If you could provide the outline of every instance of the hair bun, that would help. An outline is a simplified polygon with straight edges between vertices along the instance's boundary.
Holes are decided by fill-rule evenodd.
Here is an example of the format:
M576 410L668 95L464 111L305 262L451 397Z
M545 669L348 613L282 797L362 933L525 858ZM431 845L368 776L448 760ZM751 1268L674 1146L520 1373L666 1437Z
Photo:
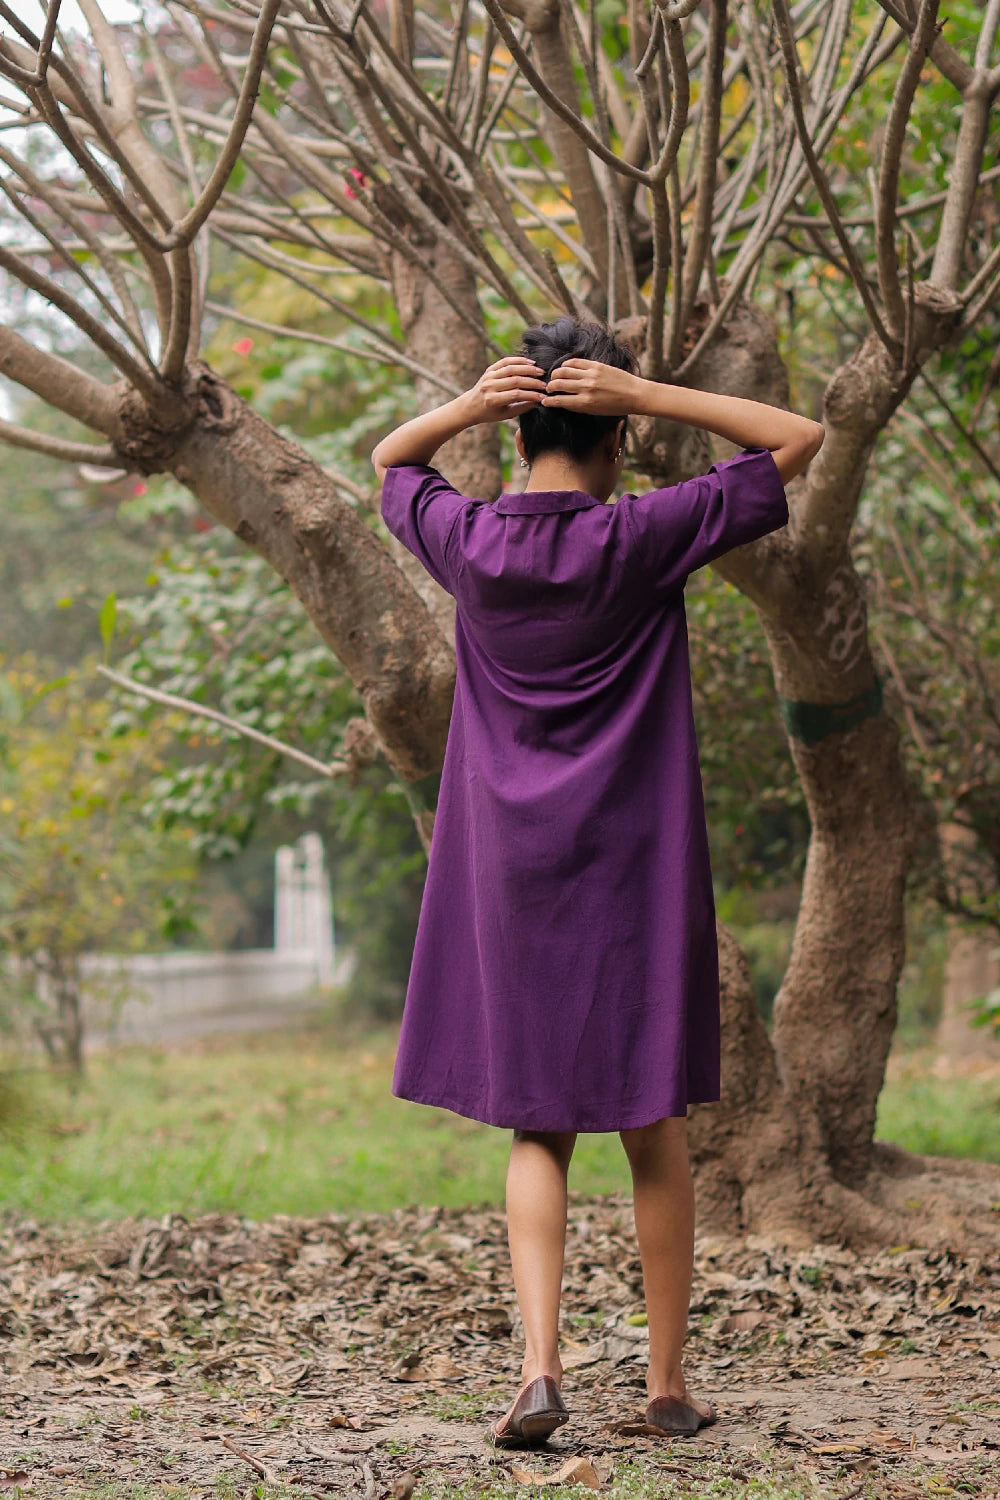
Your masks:
M540 367L547 379L558 366L568 359L580 357L634 373L638 373L638 362L631 348L619 341L609 328L597 322L578 319L568 315L527 329L523 336L520 352ZM616 426L623 418L592 415L563 408L538 406L521 414L519 425L527 457L532 461L543 451L561 450L578 460L593 450L603 434Z

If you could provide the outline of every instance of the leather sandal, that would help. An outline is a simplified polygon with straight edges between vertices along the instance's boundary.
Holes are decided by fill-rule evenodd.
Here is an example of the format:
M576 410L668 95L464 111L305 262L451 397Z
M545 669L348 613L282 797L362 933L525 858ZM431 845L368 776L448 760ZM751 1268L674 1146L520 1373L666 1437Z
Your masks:
M718 1413L714 1404L709 1403L710 1410L707 1416L679 1398L667 1395L655 1398L646 1408L645 1416L646 1424L672 1436L691 1436L702 1428L710 1425L717 1420Z
M521 1391L506 1421L502 1433L494 1423L487 1431L487 1439L496 1448L517 1448L542 1446L557 1428L568 1421L569 1413L555 1380L548 1376L542 1376L531 1382Z

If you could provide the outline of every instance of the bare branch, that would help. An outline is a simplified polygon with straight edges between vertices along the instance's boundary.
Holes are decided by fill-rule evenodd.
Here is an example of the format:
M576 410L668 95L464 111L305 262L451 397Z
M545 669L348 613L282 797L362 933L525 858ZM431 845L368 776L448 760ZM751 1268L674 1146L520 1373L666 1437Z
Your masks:
M621 174L648 186L649 178L647 173L625 161L604 145L582 120L576 112L549 88L518 41L498 0L481 0L525 78L544 103L570 127L571 131L583 141L588 150Z
M44 79L47 72L55 38L61 4L61 0L48 0L48 7L43 35L37 58L35 69L36 76L40 80Z
M949 174L949 189L941 220L930 277L937 284L954 289L959 285L971 220L978 190L988 132L991 103L986 76L977 74L965 96L958 136Z
M786 0L773 0L773 7L781 46L785 61L786 84L801 149L832 228L836 235L871 324L881 341L894 356L898 353L898 343L887 330L872 296L864 270L842 224L837 206L815 148L803 108L799 76L799 65L794 33Z
M694 212L683 269L681 320L686 325L697 296L709 243L714 208L718 147L720 135L727 20L727 0L710 0L709 41L700 101L698 184Z
M993 303L1000 289L1000 244L998 244L965 290L962 300L966 303L966 312L963 318L963 327L974 327L982 316Z
M172 228L166 239L166 248L189 244L221 195L237 162L251 119L272 31L282 0L263 0L245 66L246 70L226 142L200 198Z
M793 124L782 143L773 175L773 184L756 212L752 229L728 269L726 291L692 349L676 369L676 379L683 380L694 369L705 350L709 347L740 297L744 294L769 242L778 231L784 216L810 172L802 153L797 164L793 159L793 149L797 142L797 132ZM875 22L844 83L833 98L824 123L816 135L815 151L821 155L839 123L847 102L868 75L888 57L904 35L897 30L887 43L880 43L885 19L879 16Z
M30 193L47 204L75 231L97 258L123 303L124 313L119 311L67 247L51 233L23 199L18 197L6 179L0 179L0 189L14 206L19 216L39 234L69 269L80 278L111 319L126 333L135 348L147 359L148 355L140 319L114 256L107 253L99 238L92 234L85 221L66 204L61 193L37 177L22 161L0 148L0 161L19 177Z
M935 41L930 53L931 59L949 81L963 94L973 80L975 70L966 63L959 53L939 36ZM877 0L882 8L908 36L913 34L916 22L896 0Z
M995 481L1000 484L1000 469L974 433L964 424L948 400L926 370L922 368L919 373L922 379L948 417L952 424L979 459Z
M223 728L249 739L282 756L305 766L316 774L328 779L333 779L346 774L352 769L349 762L340 760L322 762L306 753L256 729L195 701L153 688L99 664L96 671L120 688L160 705L219 724Z
M113 440L117 438L120 430L119 401L117 392L58 356L36 348L13 330L0 326L0 374L29 390L52 406Z
M122 455L110 445L104 446L68 441L49 434L45 434L5 421L0 421L0 442L15 447L26 449L60 460L76 463L86 463L108 468L120 468L122 464Z
M276 335L336 349L355 357L372 359L380 364L404 368L441 389L449 398L461 394L461 387L444 379L414 359L386 338L369 337L368 349L360 349L344 341L318 334L271 323L208 299L205 304L206 309L237 323Z
M910 46L894 90L882 146L879 183L875 206L875 243L880 291L889 328L895 338L902 339L906 314L900 283L895 237L897 201L901 160L906 128L922 69L935 35L939 0L920 0L919 17L911 38Z
M161 389L154 371L148 364L142 365L115 339L108 333L103 323L91 314L56 282L36 271L23 259L0 245L0 267L6 270L25 286L41 295L62 312L100 349L117 369L150 401L155 402L161 396Z

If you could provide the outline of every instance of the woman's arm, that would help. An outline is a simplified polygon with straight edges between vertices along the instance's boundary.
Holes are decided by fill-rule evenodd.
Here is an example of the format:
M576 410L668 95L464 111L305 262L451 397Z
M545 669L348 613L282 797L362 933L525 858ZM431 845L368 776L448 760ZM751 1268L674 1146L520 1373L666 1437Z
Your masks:
M386 469L394 465L427 465L442 445L469 427L514 416L539 404L546 388L542 370L526 357L512 356L500 360L487 369L473 388L446 404L407 422L381 440L371 456L379 481L384 480Z
M807 418L763 403L644 379L599 362L573 358L552 371L542 404L608 416L631 414L660 417L703 428L741 446L769 448L784 483L802 471L819 450L826 434L822 425Z

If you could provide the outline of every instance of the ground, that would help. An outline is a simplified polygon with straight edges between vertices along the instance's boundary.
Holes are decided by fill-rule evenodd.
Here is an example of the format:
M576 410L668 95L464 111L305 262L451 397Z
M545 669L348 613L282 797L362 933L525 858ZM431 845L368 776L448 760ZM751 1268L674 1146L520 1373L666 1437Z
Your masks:
M274 1217L256 1222L227 1215L121 1220L89 1227L42 1225L9 1216L0 1232L0 1490L46 1497L359 1495L429 1496L525 1495L572 1457L586 1458L605 1493L619 1497L759 1496L886 1500L948 1495L1000 1496L1000 1252L973 1259L951 1250L905 1247L863 1256L827 1246L795 1254L759 1242L698 1240L688 1365L692 1390L719 1403L720 1422L693 1439L667 1443L640 1431L645 1328L628 1199L575 1197L571 1207L565 1307L566 1395L573 1419L541 1454L496 1453L483 1441L486 1424L501 1413L517 1381L520 1346L501 1213L490 1209L415 1209L362 1217Z

